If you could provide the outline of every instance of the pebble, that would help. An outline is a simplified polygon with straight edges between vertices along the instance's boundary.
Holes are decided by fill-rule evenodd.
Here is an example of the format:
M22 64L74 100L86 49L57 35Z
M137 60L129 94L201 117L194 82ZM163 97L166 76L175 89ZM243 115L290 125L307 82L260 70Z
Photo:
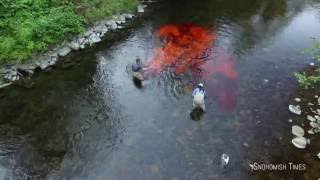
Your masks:
M294 121L291 119L287 120L291 123Z
M317 156L320 160L320 151L317 155Z
M244 141L243 146L248 147L249 147L249 145L246 141L245 143Z
M310 126L314 128L319 128L319 124L318 124L315 122L310 122Z
M302 99L298 98L293 99L297 102L301 102L301 100Z
M316 119L310 115L307 115L307 118L308 120L313 122L317 120Z
M314 129L309 129L308 132L308 134L315 134L313 130Z

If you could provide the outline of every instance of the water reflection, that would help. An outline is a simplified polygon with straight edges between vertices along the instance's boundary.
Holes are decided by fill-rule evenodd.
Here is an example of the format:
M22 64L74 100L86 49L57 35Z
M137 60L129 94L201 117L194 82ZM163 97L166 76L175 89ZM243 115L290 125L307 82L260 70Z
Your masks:
M293 175L289 172L251 172L247 164L255 161L266 162L288 161L292 160L309 162L313 165L318 165L316 161L310 160L310 154L302 158L301 152L291 148L287 120L287 99L296 86L291 73L303 67L303 58L296 53L296 49L308 46L311 41L308 37L316 35L320 26L316 19L318 12L305 6L305 1L267 1L263 0L229 1L204 0L206 1L162 1L155 5L154 10L144 18L138 28L124 29L125 33L114 34L104 43L91 50L76 54L70 58L77 61L72 68L65 69L59 68L51 72L45 72L35 78L33 88L27 89L17 86L0 91L0 156L0 177L11 179L25 179L33 177L39 179L224 179L299 178L304 176L298 172ZM212 58L199 65L201 70L198 76L189 72L181 74L171 67L155 76L151 75L147 88L137 89L125 69L138 55L144 59L151 59L154 55L152 50L162 44L154 32L165 24L183 24L191 23L201 27L209 27L210 31L215 33L215 43L205 48L206 53L201 54L205 59ZM202 115L190 113L192 101L190 95L194 84L203 78L209 90L208 112ZM230 155L230 166L223 170L219 165L222 152ZM312 177L317 176L319 172L307 171Z

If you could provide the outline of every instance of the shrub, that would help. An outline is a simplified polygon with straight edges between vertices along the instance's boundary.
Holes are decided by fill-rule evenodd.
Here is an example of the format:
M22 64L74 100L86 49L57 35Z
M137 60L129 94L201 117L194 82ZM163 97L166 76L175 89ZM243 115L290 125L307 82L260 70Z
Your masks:
M301 86L306 89L311 88L312 88L320 82L320 68L318 67L313 71L311 75L307 75L305 72L299 73L294 73L294 74L298 81L300 85ZM320 41L316 39L312 47L303 50L303 53L305 53L313 55L313 56L317 62L320 62Z

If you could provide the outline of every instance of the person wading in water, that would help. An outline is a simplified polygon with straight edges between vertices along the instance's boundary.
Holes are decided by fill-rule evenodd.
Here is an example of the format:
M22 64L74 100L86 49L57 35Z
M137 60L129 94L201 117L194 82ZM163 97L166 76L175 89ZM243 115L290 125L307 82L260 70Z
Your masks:
M144 80L143 71L144 70L143 65L140 58L137 58L135 63L133 64L132 65L132 69L133 73L132 75L135 80L143 81Z
M193 98L193 110L197 109L201 109L204 113L206 110L205 104L206 92L203 86L203 83L199 83L199 85L194 89L192 94Z

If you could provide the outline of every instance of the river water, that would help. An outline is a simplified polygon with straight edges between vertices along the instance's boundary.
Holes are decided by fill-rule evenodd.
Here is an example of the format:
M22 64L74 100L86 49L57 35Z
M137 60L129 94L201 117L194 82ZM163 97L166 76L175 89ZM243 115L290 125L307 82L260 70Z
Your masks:
M72 179L133 180L167 179L171 180L236 179L314 179L320 178L320 164L315 155L319 149L320 142L314 139L306 150L295 149L291 143L291 124L287 120L293 117L288 111L288 105L298 87L292 73L304 69L313 60L300 53L300 49L308 47L312 44L312 37L320 37L320 18L319 3L301 0L259 0L221 1L217 0L191 1L163 1L152 3L147 12L120 30L109 34L103 42L92 48L68 56L65 61L52 70L36 73L35 77L27 82L29 86L16 85L0 91L0 179ZM203 70L214 71L210 76L194 78L190 73L176 74L168 70L152 74L141 89L135 85L127 69L137 56L145 62L154 58L156 47L161 47L161 41L155 33L159 28L168 24L179 25L190 24L207 28L217 38L206 53L214 56L211 61L206 62ZM190 115L192 103L191 90L200 80L205 82L208 92L207 111L202 117ZM287 164L287 169L275 171L252 170L249 165L254 163L265 164ZM306 170L290 170L288 163L306 164ZM229 154L230 160L228 167L222 167L220 158L223 153ZM230 71L234 72L234 78L230 78Z

